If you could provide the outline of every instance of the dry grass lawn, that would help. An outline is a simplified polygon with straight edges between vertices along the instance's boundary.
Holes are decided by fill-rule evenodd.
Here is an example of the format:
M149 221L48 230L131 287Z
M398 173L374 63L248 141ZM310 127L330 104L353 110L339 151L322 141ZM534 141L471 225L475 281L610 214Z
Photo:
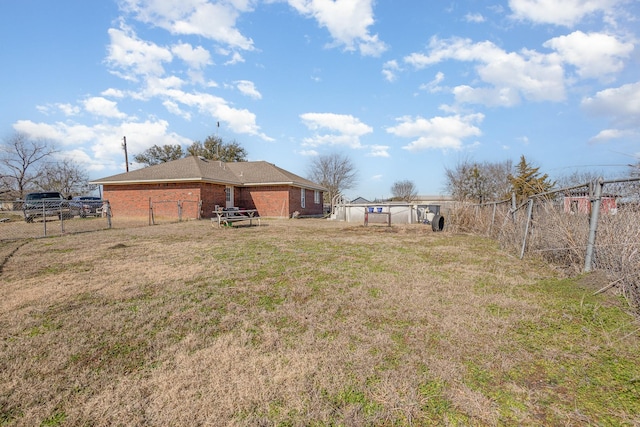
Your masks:
M247 426L602 425L640 425L640 327L619 296L592 293L607 284L594 276L567 280L540 262L519 260L501 251L493 241L464 234L433 233L428 226L365 226L307 219L263 221L263 227L218 228L205 221L106 231L0 244L0 426L66 425Z

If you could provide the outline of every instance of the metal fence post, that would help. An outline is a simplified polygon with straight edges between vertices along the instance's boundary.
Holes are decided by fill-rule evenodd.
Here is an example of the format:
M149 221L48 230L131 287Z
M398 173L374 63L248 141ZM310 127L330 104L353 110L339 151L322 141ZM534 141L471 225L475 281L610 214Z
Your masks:
M112 215L109 202L107 200L105 203L106 209L106 213L108 228L111 229L112 227Z
M599 212L601 203L601 199L604 182L602 176L595 181L595 190L591 204L591 211L589 232L585 258L584 272L590 272L592 268L594 246L595 246L596 235L599 217Z
M528 202L527 215L526 223L525 228L523 242L521 250L520 259L524 258L524 254L526 246L527 238L529 233L529 229L532 217L533 201L531 197Z
M46 211L46 202L43 201L42 211L42 215L43 229L44 237L47 237L47 230Z
M511 203L512 219L515 224L517 217L517 204L516 195L514 191L511 195Z

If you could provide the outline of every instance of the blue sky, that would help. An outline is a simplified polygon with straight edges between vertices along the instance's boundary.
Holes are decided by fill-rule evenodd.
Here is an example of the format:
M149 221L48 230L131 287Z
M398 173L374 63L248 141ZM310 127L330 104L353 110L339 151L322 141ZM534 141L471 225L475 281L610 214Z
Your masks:
M359 186L345 192L348 197L388 197L394 181L413 180L420 194L441 194L444 188L444 168L452 168L462 159L495 162L511 159L515 164L522 155L553 177L594 170L608 177L624 176L640 156L640 3L636 0L515 0L506 1L348 0L151 0L87 1L81 0L1 0L0 5L0 81L2 92L0 133L4 139L16 131L50 139L59 150L58 155L72 158L88 171L92 180L125 171L122 137L126 135L129 158L153 145L188 144L213 134L246 147L250 160L265 160L305 177L314 155L337 153L348 155L357 167Z

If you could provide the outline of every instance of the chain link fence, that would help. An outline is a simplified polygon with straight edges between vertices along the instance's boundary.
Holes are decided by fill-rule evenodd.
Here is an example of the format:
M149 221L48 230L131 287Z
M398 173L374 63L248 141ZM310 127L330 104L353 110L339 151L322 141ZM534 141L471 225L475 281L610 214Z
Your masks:
M618 288L632 306L640 314L640 177L607 181L601 179L572 187L532 196L518 206L514 199L474 205L459 203L451 211L448 230L452 231L477 233L496 239L503 248L517 254L522 258L526 256L538 256L572 274L594 271L605 272L610 284L600 291L610 288Z
M14 240L58 236L68 234L107 229L112 227L111 209L108 200L94 200L90 202L74 201L53 201L47 200L36 203L20 200L3 203L0 212L0 240Z
M165 223L178 222L189 219L201 219L201 210L202 200L155 200L149 199L149 225L156 225Z

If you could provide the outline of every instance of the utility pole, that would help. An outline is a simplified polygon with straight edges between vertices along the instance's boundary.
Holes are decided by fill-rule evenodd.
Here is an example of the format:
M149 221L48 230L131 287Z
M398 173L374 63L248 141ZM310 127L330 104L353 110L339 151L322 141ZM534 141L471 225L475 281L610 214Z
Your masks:
M122 146L124 150L125 156L126 173L127 172L129 172L129 166L127 149L126 140L126 136L123 137L123 142Z

